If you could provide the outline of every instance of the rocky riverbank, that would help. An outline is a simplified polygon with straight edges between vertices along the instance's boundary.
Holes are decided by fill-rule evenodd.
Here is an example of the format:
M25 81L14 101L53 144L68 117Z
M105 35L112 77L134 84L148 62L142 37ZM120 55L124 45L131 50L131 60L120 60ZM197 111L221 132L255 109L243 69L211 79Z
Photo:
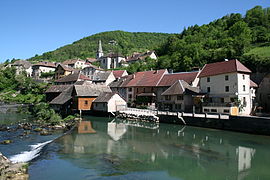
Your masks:
M0 180L28 180L29 177L28 172L28 164L26 163L13 163L0 152Z

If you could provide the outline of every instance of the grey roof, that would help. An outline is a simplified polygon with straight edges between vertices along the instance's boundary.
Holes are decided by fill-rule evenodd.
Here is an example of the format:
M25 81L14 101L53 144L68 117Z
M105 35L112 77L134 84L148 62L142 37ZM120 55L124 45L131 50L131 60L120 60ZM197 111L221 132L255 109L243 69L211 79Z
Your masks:
M106 81L111 73L113 72L109 71L103 71L105 72L101 71L103 72L96 72L93 77L93 81Z
M186 93L187 94L195 94L199 93L199 88L190 86L188 83L183 80L179 80L177 81L170 87L164 92L160 95L178 95Z
M22 66L26 69L30 68L32 65L29 61L23 60L19 60L17 61L16 61L12 64L10 65L15 66Z
M65 90L59 95L50 102L49 104L62 105L69 101L71 98L72 100L72 90L73 90L72 86L70 87Z
M104 92L100 94L94 101L96 103L106 103L117 93L111 92Z
M90 85L74 85L77 96L82 97L86 97L91 96L98 97L101 93L106 92L111 92L110 88L109 87L105 85L92 84Z
M62 92L67 89L73 86L71 85L55 85L51 86L48 90L47 89L45 93L51 93Z
M58 83L71 82L75 82L80 79L83 80L90 80L89 78L84 75L83 75L78 72L76 73L70 74L59 79L54 82Z
M126 75L128 76L121 77L117 79L109 84L110 87L113 88L125 87L126 84L132 79L132 75Z

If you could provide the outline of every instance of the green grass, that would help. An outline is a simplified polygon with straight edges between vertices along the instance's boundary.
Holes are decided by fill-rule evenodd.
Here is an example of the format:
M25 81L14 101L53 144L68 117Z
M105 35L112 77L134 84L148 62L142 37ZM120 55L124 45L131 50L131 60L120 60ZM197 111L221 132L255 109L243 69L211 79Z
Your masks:
M264 46L262 47L256 47L252 49L248 52L244 55L250 55L252 54L264 57L270 57L270 46Z

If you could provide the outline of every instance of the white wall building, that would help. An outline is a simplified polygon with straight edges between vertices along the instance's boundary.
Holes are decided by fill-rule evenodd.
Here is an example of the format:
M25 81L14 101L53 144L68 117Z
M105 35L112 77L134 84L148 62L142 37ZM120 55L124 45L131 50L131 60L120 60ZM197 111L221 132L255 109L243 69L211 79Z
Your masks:
M54 72L56 68L56 64L51 62L39 62L39 63L32 65L32 69L33 69L32 73L32 77L35 79L39 79L39 78L43 72L44 73Z
M93 110L97 111L108 112L117 112L115 111L119 110L127 105L126 101L122 98L116 93L111 92L108 92L100 94L100 96L94 100L93 105Z
M207 101L203 105L203 112L218 113L222 113L235 114L234 112L237 102L241 104L239 107L240 112L238 113L245 115L249 115L251 112L253 106L252 101L254 94L250 85L250 73L252 72L237 60L231 60L227 61L208 64L205 65L202 70L198 77L201 79L199 84L202 92L207 93L208 98L204 99Z

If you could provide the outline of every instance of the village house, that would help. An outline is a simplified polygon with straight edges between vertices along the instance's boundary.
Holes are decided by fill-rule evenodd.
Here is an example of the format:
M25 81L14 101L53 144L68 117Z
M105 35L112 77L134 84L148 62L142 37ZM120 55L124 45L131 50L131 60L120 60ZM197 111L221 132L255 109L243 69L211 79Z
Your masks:
M81 74L78 72L77 72L73 74L70 74L61 78L57 80L55 80L55 84L58 85L63 85L74 84L78 82L87 82L91 83L91 79L82 74Z
M11 64L9 64L9 67L14 67L16 70L16 75L18 75L24 72L26 72L26 75L29 77L33 76L32 75L32 65L29 61L23 60L18 60Z
M93 110L103 112L115 112L120 110L124 108L126 108L127 104L125 100L120 96L116 93L112 92L105 92L101 94L100 95L100 96L95 99L93 103Z
M138 61L145 60L146 58L157 59L157 55L156 55L155 51L148 51L144 53L134 53L129 57L126 59L126 62L129 64L134 63Z
M110 88L109 87L105 85L96 84L92 84L90 85L74 85L74 90L72 94L74 101L73 109L76 110L83 111L87 111L92 110L93 106L92 105L93 101L104 92L111 92Z
M72 97L73 85L59 86L60 85L52 87L46 91L46 99L49 100L49 105L57 112L61 113L62 115L66 115L71 113L72 111L72 107L71 109L73 102ZM60 95L57 95L58 94ZM54 97L56 98L53 98Z
M95 72L92 79L91 79L93 83L98 84L103 84L108 85L115 80L115 78L112 71L98 71L100 72Z
M55 78L56 80L61 78L65 76L67 76L71 74L76 71L75 69L62 64L58 64L55 70Z
M182 80L190 86L192 87L196 87L198 86L199 78L197 77L199 73L199 71L193 71L189 72L185 72L173 73L165 74L157 86L157 107L159 110L172 109L174 110L179 109L179 105L177 104L173 105L167 96L162 96L162 94L177 82L180 80ZM181 111L184 109L188 110L188 107L183 106L182 108L181 106ZM196 111L200 111L200 109L199 105L195 107L196 109ZM199 98L200 100L200 97L194 97L194 101L199 101L195 98ZM181 103L184 105L191 104L189 103ZM176 107L171 107L174 106Z
M121 77L127 76L128 74L126 70L114 70L112 71L115 78L117 79Z
M206 64L203 68L198 77L200 78L200 87L202 91L208 95L204 100L202 111L208 113L224 113L236 115L239 113L245 115L249 115L251 112L253 106L252 95L250 84L251 84L250 77L251 71L247 68L240 62L237 60L224 60L226 61L216 63Z
M71 60L67 60L62 63L62 64L75 69L81 69L87 66L86 61L79 59L69 59Z
M133 75L127 75L129 76L120 77L118 78L114 81L109 84L110 89L111 87L112 92L118 93L121 97L127 101L127 90L126 86L128 82L132 79Z
M193 87L183 80L178 80L170 87L161 94L164 98L165 99L161 101L160 105L162 110L176 111L179 112L179 111L186 112L191 112L193 111L193 107L195 107L194 100L193 96L200 95L200 91L198 87Z
M86 76L90 78L91 79L93 79L95 73L99 72L104 71L104 70L98 67L91 64L89 64L89 65L81 70L81 73Z
M32 66L32 77L35 79L39 79L42 74L43 73L47 73L54 72L56 68L56 64L51 62L41 62L37 63L33 65Z
M165 74L169 72L165 69L162 70L155 70L149 71L137 72L133 74L131 80L125 85L127 93L127 102L131 103L135 102L135 104L141 104L150 106L154 108L156 104L155 105L156 102L157 86Z

